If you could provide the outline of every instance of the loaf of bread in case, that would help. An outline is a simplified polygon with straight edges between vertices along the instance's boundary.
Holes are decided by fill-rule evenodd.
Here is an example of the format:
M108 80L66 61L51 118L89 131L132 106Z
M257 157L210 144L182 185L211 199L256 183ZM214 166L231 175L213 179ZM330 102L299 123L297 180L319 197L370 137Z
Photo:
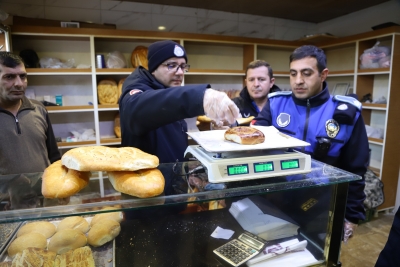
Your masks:
M80 231L73 229L65 229L55 233L51 238L48 244L48 250L54 252L58 254L62 254L72 249L74 249L85 246L87 243L87 239L85 235Z
M53 223L45 221L36 221L34 222L26 223L19 229L17 233L17 237L19 237L26 234L35 232L41 234L46 237L44 238L49 238L55 234L57 228L56 227Z
M46 168L42 176L42 193L44 197L49 198L65 198L71 196L75 194L85 187L86 187L89 181L91 174L90 172L83 172L68 168L62 165L61 160L58 160Z
M229 129L225 132L224 137L227 140L232 141L239 144L246 145L252 145L262 143L265 141L265 137L263 133L259 130L251 127L243 126L237 126L239 127L234 127Z
M101 80L98 84L97 89L98 95L98 99L100 104L117 104L118 102L119 95L118 86L116 82L112 80Z
M63 155L61 160L63 165L70 169L81 171L135 171L141 169L154 168L159 165L159 159L155 156L144 152L137 148L131 147L126 147L116 148L101 146L87 146L83 147L74 148L68 151Z
M117 221L109 219L105 219L93 225L89 231L87 237L88 235L88 244L95 247L101 246L106 243L112 240L119 234L121 229L120 225Z
M148 48L144 46L138 46L132 51L131 60L132 66L133 68L137 68L138 66L142 66L147 69L148 69L148 61L147 56L148 52Z
M47 240L45 236L39 233L35 232L31 233L28 233L18 237L12 241L12 242L9 246L7 251L9 256L13 257L18 253L22 252L25 249L32 247L43 249L47 248Z
M153 197L161 194L164 190L165 180L161 172L157 169L146 169L144 170L140 170L133 172L108 172L109 179L115 190L129 195L138 197L143 198Z
M86 246L71 250L63 254L57 256L54 263L54 267L95 267L95 263L91 249L87 246Z
M34 267L38 266L45 267L53 267L56 256L56 253L43 249L30 247L26 249L25 249L21 252L16 254L12 262L12 267L23 267L30 266Z
M117 212L113 212L99 213L94 216L91 221L90 224L92 226L97 223L102 221L105 219L109 219L114 220L120 223L123 219L123 213L120 211L115 211ZM106 207L102 209L103 211L106 210L114 210L117 208L110 207Z
M80 216L70 216L72 217L67 217L62 220L61 221L58 225L57 228L57 232L61 231L65 229L74 229L80 231L85 234L86 233L89 231L90 226L87 220L84 218Z

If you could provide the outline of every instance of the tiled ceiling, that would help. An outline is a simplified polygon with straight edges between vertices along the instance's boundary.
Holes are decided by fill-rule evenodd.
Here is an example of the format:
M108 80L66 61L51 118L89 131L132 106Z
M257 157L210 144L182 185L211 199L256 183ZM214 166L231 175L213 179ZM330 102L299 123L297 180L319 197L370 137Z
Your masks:
M354 12L380 4L391 0L302 0L148 0L144 1L132 0L124 0L131 2L140 2L153 4L197 8L237 13L249 14L263 16L294 20L306 22L317 23L323 22L329 20Z

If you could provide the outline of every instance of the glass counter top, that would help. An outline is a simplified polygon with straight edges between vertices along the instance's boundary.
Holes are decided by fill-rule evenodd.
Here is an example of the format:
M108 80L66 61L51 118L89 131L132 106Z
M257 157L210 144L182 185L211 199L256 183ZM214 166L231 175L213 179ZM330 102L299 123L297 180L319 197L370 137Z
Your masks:
M334 184L343 183L361 179L361 177L312 159L311 172L303 174L258 179L214 184L208 183L206 173L187 174L202 164L197 161L193 161L177 163L161 164L158 168L163 172L164 176L170 175L174 189L174 195L162 195L150 198L138 198L116 192L113 196L104 195L104 191L95 186L89 186L69 199L46 199L41 194L41 173L20 174L0 176L0 198L1 202L0 213L0 223L59 217L77 215L91 215L103 212L102 208L112 206L119 210L143 209L149 207L204 202L243 196L253 195L304 188L326 186ZM91 181L98 180L101 185L108 180L105 173L93 172L93 176L100 174L98 178L92 178ZM193 192L195 182L196 178L203 184L197 187L199 192Z

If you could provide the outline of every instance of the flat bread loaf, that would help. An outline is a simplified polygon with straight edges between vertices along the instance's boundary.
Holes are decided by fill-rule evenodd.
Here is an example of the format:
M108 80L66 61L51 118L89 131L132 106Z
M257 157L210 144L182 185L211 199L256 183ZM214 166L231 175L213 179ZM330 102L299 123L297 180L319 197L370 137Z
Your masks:
M54 263L54 267L95 267L95 263L91 249L87 246L86 246L71 250L63 254L57 256Z
M61 160L63 165L70 169L82 171L135 171L141 169L154 168L159 165L159 159L155 156L144 152L139 149L132 147L115 148L102 146L87 146L85 147L80 147L69 150L63 155Z
M30 266L53 267L54 265L54 261L56 257L56 253L43 249L31 247L29 247L16 255L12 262L12 267L23 267Z
M109 179L115 190L129 195L138 197L143 198L153 197L161 194L164 190L165 180L161 172L157 169L147 169L145 170L140 170L133 172L108 172Z
M238 127L234 127L227 130L224 135L225 139L239 144L246 145L252 145L262 143L265 141L265 137L263 133L259 130L251 127L244 126L240 126Z
M44 197L49 198L65 198L71 196L75 194L85 187L86 187L89 181L91 174L90 172L83 172L68 168L62 165L61 160L58 160L46 168L42 176L42 193Z
M97 88L99 103L102 104L117 104L118 102L119 94L118 87L116 82L112 80L101 80L98 85Z

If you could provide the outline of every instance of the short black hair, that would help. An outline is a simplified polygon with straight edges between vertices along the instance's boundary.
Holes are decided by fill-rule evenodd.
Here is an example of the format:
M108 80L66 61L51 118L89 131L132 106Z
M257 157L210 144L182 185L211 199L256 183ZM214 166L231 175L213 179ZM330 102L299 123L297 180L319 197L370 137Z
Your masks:
M269 78L272 79L273 77L273 71L270 65L270 64L263 60L256 60L249 63L246 69L246 78L247 76L247 72L249 69L253 69L258 68L263 66L267 67L269 75Z
M299 60L308 57L312 57L316 59L317 61L317 66L318 70L320 73L325 69L327 65L327 61L326 56L323 50L315 46L311 45L305 45L295 49L290 56L290 63L293 61Z
M24 63L21 57L10 52L4 51L0 51L0 64L7 67L12 68L14 68Z

